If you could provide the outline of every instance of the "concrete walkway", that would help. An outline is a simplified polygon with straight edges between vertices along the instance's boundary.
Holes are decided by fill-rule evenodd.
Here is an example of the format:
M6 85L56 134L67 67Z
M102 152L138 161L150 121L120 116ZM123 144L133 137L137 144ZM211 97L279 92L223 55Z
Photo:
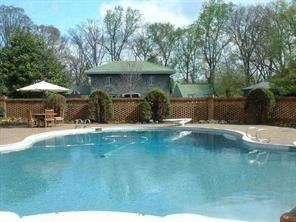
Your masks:
M280 127L269 126L263 125L239 125L217 124L186 124L186 126L191 127L216 128L234 130L244 132L250 127L253 126L264 129L266 131L262 131L260 135L264 138L269 138L271 141L271 143L283 144L287 144L292 145L295 140L296 142L296 129L292 128ZM13 143L18 142L31 135L50 131L70 129L74 129L76 125L72 124L59 125L59 126L44 128L32 128L22 127L4 128L0 128L0 145L9 144ZM135 124L92 124L88 127L108 127L117 126L122 127L127 126L138 126ZM145 125L141 124L137 124L141 126L162 127L172 125L170 124L149 124ZM254 131L249 131L254 134Z

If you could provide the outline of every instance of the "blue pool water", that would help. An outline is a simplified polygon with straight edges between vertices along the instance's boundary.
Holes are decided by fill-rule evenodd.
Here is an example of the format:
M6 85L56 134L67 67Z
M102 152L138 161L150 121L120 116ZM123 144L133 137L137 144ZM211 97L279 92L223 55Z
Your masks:
M222 135L189 132L161 131L143 131L141 132L105 132L59 137L36 143L31 149L5 154L0 154L0 211L13 211L21 215L25 215L59 211L94 210L125 211L156 215L166 215L176 213L195 213L213 217L244 220L249 221L279 221L280 215L296 206L296 152L262 151L254 151L243 145L240 140L235 141Z

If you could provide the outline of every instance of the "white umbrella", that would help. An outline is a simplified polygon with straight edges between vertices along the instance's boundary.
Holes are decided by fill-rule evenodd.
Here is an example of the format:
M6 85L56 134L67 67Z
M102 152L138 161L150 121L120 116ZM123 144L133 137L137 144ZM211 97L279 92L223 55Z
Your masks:
M46 91L53 92L64 92L69 91L69 89L56 85L49 83L45 81L42 81L37 83L18 89L16 90L19 91L23 91L40 92L48 92Z

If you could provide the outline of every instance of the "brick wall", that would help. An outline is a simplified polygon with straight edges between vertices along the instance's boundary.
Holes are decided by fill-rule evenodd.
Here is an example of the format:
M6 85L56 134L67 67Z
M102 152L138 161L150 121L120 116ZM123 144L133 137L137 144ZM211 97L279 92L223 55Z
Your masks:
M246 98L242 97L234 97L230 98L215 98L214 103L214 119L218 120L237 121L249 122L253 119L245 112L245 104Z
M142 99L115 99L113 100L114 106L114 121L117 122L137 122L139 119L139 105L142 101Z
M281 98L277 98L277 104L274 115L274 119L277 121L281 121L291 123L296 123L296 97L279 97Z
M194 122L210 119L221 120L247 122L252 121L252 117L246 114L244 109L245 101L245 97L229 98L214 98L211 97L207 98L171 98L171 118L192 118ZM26 114L28 109L32 110L33 113L44 112L44 104L42 99L9 99L1 97L0 100L0 105L6 106L7 117L21 117L26 118ZM129 99L118 98L113 99L114 105L114 122L137 122L139 118L139 110L138 106L142 99ZM296 123L296 97L278 97L274 118L277 121ZM65 112L66 119L71 120L80 119L86 119L88 116L88 103L87 99L68 98L67 101L68 106Z
M27 110L31 110L33 114L34 113L39 113L44 112L44 103L42 99L6 99L6 116L9 117L21 117L26 118L27 116Z
M72 99L67 99L67 108L65 111L65 118L68 120L82 119L86 119L88 115L88 101L87 99L83 99L71 98Z
M208 119L208 99L206 98L201 98L197 99L193 98L175 98L171 99L171 118L192 118L194 123L200 120L204 120Z

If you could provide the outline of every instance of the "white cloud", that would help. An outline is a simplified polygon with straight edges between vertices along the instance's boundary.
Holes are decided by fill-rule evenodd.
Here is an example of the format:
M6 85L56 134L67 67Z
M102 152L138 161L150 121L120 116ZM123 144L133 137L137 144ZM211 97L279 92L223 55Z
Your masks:
M113 6L119 5L125 8L130 7L136 9L138 9L143 16L144 20L151 23L156 22L169 22L179 27L185 26L190 24L193 22L193 18L185 15L180 6L180 1L172 0L151 0L147 1L129 0L120 0L116 1L112 1L107 3L103 3L100 8L100 13L103 17L107 10L115 7ZM182 0L181 3L182 5Z
M120 5L124 8L130 7L136 9L138 9L143 16L144 20L151 23L156 22L170 22L176 26L180 27L192 24L198 17L203 3L207 0L115 0L103 3L100 6L100 15L103 17L108 9L113 9L116 5ZM227 2L232 2L239 5L262 4L267 3L273 0L250 0L246 1L242 0L224 0Z

